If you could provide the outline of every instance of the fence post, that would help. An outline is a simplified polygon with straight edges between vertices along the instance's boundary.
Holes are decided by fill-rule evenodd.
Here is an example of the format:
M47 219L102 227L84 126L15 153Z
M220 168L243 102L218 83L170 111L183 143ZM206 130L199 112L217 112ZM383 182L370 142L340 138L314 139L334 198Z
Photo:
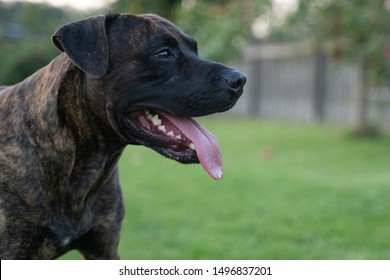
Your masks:
M250 72L252 73L252 77L250 85L251 85L250 90L250 94L248 99L249 103L248 105L249 115L255 117L259 116L260 112L260 98L261 90L260 92L261 82L261 64L262 64L260 59L254 59L250 64Z
M324 110L325 106L326 90L326 72L327 74L326 65L326 57L322 51L318 50L314 55L314 89L313 104L313 108L314 120L321 122L324 120L325 114Z
M357 116L357 129L360 131L365 132L368 128L367 113L368 91L368 85L367 60L363 57L360 61L358 65L359 69L359 83L360 81L359 87L357 109L358 109Z

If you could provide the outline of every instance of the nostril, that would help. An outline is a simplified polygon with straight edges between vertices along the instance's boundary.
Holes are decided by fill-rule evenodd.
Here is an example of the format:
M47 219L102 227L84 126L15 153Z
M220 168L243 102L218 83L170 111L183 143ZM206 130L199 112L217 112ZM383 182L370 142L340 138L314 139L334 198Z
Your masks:
M236 70L232 70L228 72L227 72L225 76L224 77L225 82L233 89L238 91L242 89L246 82L246 75L240 71Z

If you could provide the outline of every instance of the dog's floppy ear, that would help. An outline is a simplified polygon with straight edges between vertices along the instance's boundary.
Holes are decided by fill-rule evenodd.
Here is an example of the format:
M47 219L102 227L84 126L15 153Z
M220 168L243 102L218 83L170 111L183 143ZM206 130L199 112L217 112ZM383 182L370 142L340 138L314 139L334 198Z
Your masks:
M108 41L106 31L106 16L96 16L61 26L52 37L52 41L59 50L66 53L72 61L75 64L82 70L95 78L101 78L106 72L108 67L109 53Z

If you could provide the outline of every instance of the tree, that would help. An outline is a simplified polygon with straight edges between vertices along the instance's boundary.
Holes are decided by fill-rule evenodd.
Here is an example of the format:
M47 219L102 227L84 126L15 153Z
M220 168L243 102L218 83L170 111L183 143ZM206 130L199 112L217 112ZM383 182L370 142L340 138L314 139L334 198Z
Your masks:
M136 14L151 13L155 13L168 19L172 20L174 16L173 14L176 7L181 5L182 0L161 0L157 1L153 0L134 0L130 1L126 0L118 0L112 4L112 8L119 12L124 12Z
M230 62L236 60L243 54L242 50L244 45L251 37L251 26L256 17L265 12L271 6L271 1L267 0L236 0L220 1L202 0L204 1L186 0L176 11L175 22L186 32L195 38L198 42L200 54L209 59L224 62Z
M180 28L185 32L195 38L198 42L200 55L205 58L223 62L227 62L236 60L242 52L241 48L243 44L251 35L251 26L255 18L266 10L270 6L271 0L163 0L159 1L149 0L135 0L131 1L119 0L113 4L113 10L138 14L143 13L156 13L171 20Z
M300 0L297 10L292 14L288 18L283 26L274 29L271 35L272 39L304 39L311 38L316 44L318 49L324 48L324 41L330 50L330 54L335 58L348 58L359 62L361 66L361 77L360 108L358 129L365 132L368 128L366 109L368 90L368 85L390 85L390 5L388 0L364 0L346 1L324 0Z
M81 17L78 12L55 8L44 4L36 4L24 2L8 3L0 2L0 46L1 50L0 55L0 84L13 84L19 82L40 68L44 66L57 55L59 54L58 50L51 44L50 37L59 26L67 22ZM44 18L44 24L41 22Z
M299 0L298 9L292 14L288 18L283 26L279 28L275 28L272 33L271 38L276 39L303 39L312 38L313 42L317 42L317 47L323 47L322 43L326 41L330 49L331 55L335 58L344 57L363 60L367 67L369 82L372 84L379 84L390 83L390 5L388 0L361 0L347 1L325 0Z

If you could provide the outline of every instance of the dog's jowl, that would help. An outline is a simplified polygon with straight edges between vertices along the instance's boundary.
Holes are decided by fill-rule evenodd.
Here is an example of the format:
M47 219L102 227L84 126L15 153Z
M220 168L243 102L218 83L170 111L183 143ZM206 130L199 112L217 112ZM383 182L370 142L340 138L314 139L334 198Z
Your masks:
M124 147L129 144L144 145L167 157L182 163L200 163L212 178L218 179L222 177L221 153L215 137L192 118L229 110L242 93L246 78L243 73L220 64L199 58L195 41L165 19L154 15L111 14L107 16L96 16L60 27L52 37L53 43L62 53L49 64L18 84L0 88L0 259L48 259L55 258L72 249L77 249L88 259L116 259L120 228L124 214L122 198L118 178L117 164Z

